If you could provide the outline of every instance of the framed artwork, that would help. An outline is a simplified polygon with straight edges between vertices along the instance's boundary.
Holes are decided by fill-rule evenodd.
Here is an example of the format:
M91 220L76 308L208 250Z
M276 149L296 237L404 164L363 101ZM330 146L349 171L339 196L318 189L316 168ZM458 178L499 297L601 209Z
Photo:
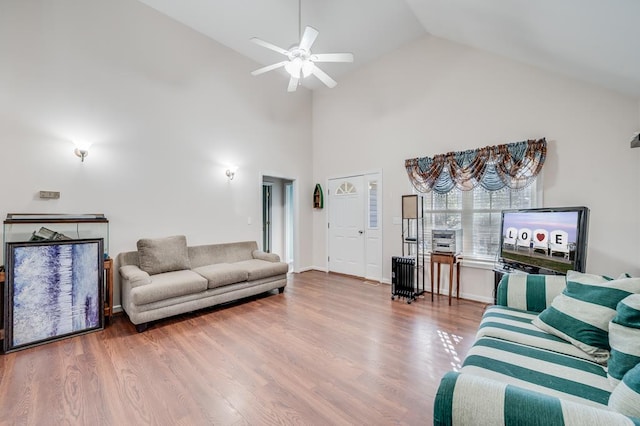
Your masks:
M4 351L9 352L101 329L104 327L104 293L103 280L104 274L103 241L101 238L57 241L39 241L6 243L5 324Z

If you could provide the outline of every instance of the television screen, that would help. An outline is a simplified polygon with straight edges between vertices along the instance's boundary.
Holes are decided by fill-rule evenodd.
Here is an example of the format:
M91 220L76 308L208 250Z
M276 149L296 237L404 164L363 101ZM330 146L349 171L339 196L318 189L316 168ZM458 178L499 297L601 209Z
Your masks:
M502 217L500 252L500 260L505 266L532 272L565 274L569 269L584 272L586 261L588 222L588 207L563 207L561 208L549 208L518 210L503 210Z

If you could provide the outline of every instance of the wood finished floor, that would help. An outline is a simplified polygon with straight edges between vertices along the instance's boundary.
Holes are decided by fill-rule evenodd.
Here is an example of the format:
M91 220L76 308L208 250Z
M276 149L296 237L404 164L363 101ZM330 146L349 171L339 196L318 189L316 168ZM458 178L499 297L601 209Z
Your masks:
M411 304L391 300L389 285L372 285L359 279L312 271L292 276L284 294L271 293L245 302L184 315L155 323L145 333L137 333L125 315L116 317L105 330L0 356L0 424L37 425L159 425L368 424L431 424L434 395L443 374L460 364L471 345L485 304L455 299L451 307L442 295L433 304L428 296Z

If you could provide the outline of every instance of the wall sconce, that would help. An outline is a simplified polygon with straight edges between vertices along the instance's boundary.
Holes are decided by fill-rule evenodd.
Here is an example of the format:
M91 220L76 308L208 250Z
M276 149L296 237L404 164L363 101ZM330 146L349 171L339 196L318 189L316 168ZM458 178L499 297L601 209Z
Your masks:
M89 153L89 148L90 148L92 144L90 142L82 141L79 142L77 141L74 142L75 145L74 154L81 159L81 162L84 162L85 157L87 157Z
M235 175L235 169L227 169L225 173L229 181L233 180Z
M85 157L88 156L89 152L88 149L75 148L74 152L76 156L80 157L82 163L83 162L84 162Z

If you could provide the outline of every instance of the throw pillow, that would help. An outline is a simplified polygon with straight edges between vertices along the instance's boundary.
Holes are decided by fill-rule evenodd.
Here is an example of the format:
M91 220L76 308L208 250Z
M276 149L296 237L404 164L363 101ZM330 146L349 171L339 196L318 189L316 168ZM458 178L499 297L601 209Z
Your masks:
M169 237L156 239L142 239L137 242L140 269L151 275L178 270L190 269L190 263L188 253L186 238L185 236L173 236Z
M622 414L633 417L640 417L640 363L627 372L620 383L615 388L611 394L609 399L608 406L612 409Z
M611 382L615 386L631 368L640 363L640 294L633 294L622 300L617 306L616 315L609 325L609 341L611 348L611 355L608 364L608 375Z
M609 342L608 329L609 323L616 313L617 304L626 297L634 293L640 293L640 278L622 278L614 280L608 277L571 271L567 272L567 285L563 292L554 299L551 305L533 320L533 324L544 331L562 338L568 341L594 357L598 362L605 363L609 357Z

